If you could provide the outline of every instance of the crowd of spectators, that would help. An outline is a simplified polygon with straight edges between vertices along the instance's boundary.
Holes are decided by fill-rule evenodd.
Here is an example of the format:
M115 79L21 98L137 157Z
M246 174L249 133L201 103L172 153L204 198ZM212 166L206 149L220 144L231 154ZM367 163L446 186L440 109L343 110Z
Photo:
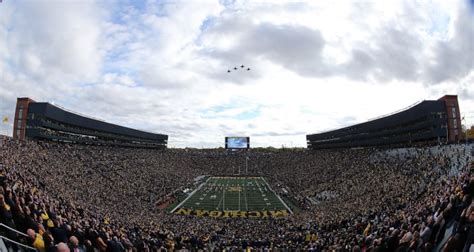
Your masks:
M17 141L3 136L0 140L0 220L3 224L27 234L25 238L8 229L1 230L8 239L26 242L42 251L116 251L196 250L200 249L220 251L224 249L301 249L315 251L429 251L441 246L444 251L468 251L474 240L474 182L470 172L467 149L456 146L448 146L385 151L375 149L307 151L303 149L253 150L246 152L229 152L225 150L171 149L165 150L77 145L51 142ZM170 214L157 208L156 203L173 196L194 185L196 177L203 175L228 175L243 174L248 170L248 174L266 177L274 189L299 210L287 218L269 219L255 219L203 218ZM332 197L317 197L329 193Z

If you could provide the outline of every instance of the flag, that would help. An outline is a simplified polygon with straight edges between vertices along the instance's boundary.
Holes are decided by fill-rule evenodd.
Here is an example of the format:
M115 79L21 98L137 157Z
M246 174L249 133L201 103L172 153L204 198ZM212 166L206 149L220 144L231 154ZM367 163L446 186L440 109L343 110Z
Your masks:
M467 138L474 138L474 129L470 128L472 129L467 130L466 133Z
M371 226L370 221L364 230L363 233L364 236L368 236L369 232L370 232Z
M9 121L8 117L6 116L4 116L2 121L4 122L2 123L8 123Z

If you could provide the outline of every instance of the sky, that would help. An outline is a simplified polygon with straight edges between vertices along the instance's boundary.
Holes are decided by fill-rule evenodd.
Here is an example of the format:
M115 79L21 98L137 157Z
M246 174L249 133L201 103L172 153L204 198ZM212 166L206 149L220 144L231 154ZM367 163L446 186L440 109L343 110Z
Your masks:
M1 0L0 5L0 115L10 117L9 124L2 124L0 133L11 135L16 97L29 97L37 101L51 102L72 111L117 124L150 132L169 134L169 147L222 147L226 136L250 136L251 147L306 147L305 135L334 129L365 121L400 110L422 100L438 99L445 94L458 94L463 124L474 125L474 0L386 1L367 0L277 1L204 1L64 0Z

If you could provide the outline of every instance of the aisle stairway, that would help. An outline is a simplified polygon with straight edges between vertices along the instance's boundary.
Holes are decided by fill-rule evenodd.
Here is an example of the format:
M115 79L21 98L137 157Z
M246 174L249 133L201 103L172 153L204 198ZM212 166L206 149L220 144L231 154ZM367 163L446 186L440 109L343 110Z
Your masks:
M470 168L470 164L472 160L472 150L473 146L471 145L466 145L463 144L459 145L452 145L454 146L452 151L454 152L455 150L461 152L461 154L458 159L459 160L454 160L451 164L451 169L449 174L450 176L454 176L458 175L460 171L465 171Z
M457 172L462 170L467 171L467 170L474 171L474 145L470 144L472 145L464 145L465 151L464 155L460 158L464 160L460 162L461 164L457 168L453 166L451 172ZM453 223L450 223L446 230L445 235L442 241L435 247L434 251L441 251L444 245L449 238L452 234L453 228ZM456 171L455 170L458 168L458 170Z

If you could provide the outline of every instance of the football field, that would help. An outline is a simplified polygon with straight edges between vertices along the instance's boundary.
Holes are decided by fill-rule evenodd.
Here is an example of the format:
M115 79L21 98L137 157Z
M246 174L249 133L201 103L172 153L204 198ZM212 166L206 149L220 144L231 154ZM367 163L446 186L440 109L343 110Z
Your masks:
M185 199L172 210L172 212L178 214L217 217L284 217L292 212L288 207L274 191L270 187L263 177L210 177L204 182Z

